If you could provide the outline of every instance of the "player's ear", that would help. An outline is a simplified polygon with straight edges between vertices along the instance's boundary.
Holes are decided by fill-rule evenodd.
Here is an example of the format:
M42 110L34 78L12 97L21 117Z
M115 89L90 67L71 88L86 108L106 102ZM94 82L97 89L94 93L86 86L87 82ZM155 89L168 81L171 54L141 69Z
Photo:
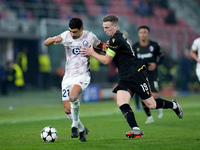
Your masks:
M79 30L83 31L84 29L84 27L83 27Z
M117 31L118 29L118 25L116 23L114 26Z

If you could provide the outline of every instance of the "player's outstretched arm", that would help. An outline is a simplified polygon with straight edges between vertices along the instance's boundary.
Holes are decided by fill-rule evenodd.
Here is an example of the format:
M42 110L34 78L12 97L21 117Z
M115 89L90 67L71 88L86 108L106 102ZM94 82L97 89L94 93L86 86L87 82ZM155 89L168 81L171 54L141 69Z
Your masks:
M49 46L54 44L54 41L56 43L60 43L62 40L63 39L59 36L55 37L50 37L45 40L44 43L45 46Z

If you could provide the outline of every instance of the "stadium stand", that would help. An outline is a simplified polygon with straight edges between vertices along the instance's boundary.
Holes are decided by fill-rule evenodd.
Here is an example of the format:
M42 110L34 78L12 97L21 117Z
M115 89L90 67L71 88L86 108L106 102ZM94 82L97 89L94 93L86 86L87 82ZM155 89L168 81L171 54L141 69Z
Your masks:
M20 0L17 1L1 0L0 14L1 20L9 19L11 21L19 19L34 20L44 18L50 18L66 20L70 19L73 16L85 15L87 16L104 15L108 13L115 14L121 16L126 16L126 18L129 22L138 26L142 24L146 24L150 26L153 32L152 36L156 39L164 39L165 42L160 41L162 46L164 44L165 49L169 49L169 44L165 41L171 41L173 35L176 35L180 38L177 42L179 42L182 35L189 35L188 37L184 37L187 39L187 44L190 45L194 38L198 36L195 32L196 29L193 28L193 26L189 25L185 22L184 18L177 18L177 23L173 24L167 24L165 21L170 12L171 9L167 4L164 8L161 0L150 0L145 3L147 1L141 0L112 0L108 1L90 0L34 0L30 1ZM147 7L151 11L141 14L141 10L147 11ZM181 42L177 44L180 49L185 45L181 46ZM194 0L199 4L199 0ZM169 31L174 34L171 34L169 36ZM140 12L137 11L140 10Z

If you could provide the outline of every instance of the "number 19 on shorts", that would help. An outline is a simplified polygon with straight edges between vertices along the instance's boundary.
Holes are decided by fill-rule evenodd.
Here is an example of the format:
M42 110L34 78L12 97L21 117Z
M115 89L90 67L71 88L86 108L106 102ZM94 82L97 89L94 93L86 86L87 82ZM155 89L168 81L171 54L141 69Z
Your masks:
M146 83L144 83L140 85L142 87L143 91L144 92L149 91L148 87Z

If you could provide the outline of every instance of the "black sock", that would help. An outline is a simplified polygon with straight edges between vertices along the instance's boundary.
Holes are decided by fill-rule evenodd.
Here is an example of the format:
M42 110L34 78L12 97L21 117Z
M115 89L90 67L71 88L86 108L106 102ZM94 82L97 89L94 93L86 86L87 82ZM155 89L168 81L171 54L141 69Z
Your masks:
M173 106L173 103L170 101L165 100L161 98L157 98L156 100L155 98L156 102L157 106L156 104L156 109L162 108L165 109L171 108L172 110Z
M148 117L151 116L151 113L149 108L145 105L143 101L142 102L143 108L145 112Z
M134 114L129 104L123 104L123 105L119 107L125 118L131 128L136 127L138 127L137 122L136 122Z

